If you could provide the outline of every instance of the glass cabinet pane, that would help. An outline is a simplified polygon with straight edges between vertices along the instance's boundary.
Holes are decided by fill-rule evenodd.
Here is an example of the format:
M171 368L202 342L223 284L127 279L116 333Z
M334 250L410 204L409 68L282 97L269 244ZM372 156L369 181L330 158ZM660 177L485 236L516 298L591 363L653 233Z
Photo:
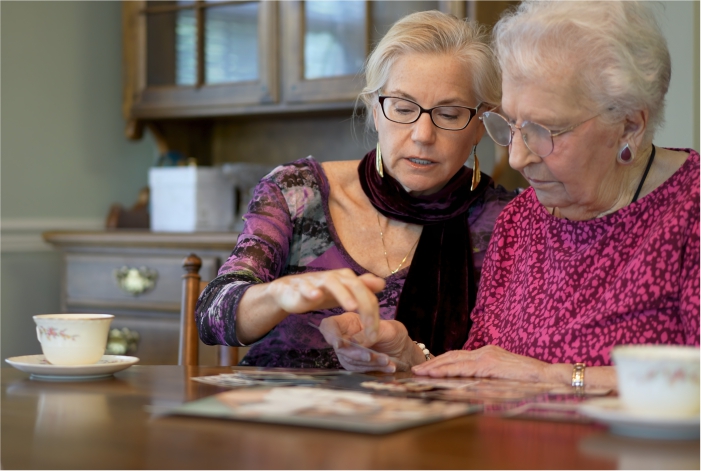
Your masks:
M190 8L166 11L170 7L188 5L192 6L194 2L157 2L148 2L148 6L158 10L146 12L147 52L147 85L192 85L196 83L197 37L195 14L194 10Z
M259 3L254 1L249 3L233 4L209 7L205 11L205 82L209 84L253 81L259 78L258 59L259 55L258 30Z
M365 57L366 50L365 25L366 9L364 1L343 1L309 0L304 2L304 79L310 79L354 75L361 70Z
M197 27L195 10L181 10L176 13L177 17L176 30L176 51L177 55L176 64L176 85L195 85L197 78Z
M396 21L409 14L419 11L434 10L438 10L440 5L438 1L428 1L412 0L410 1L374 1L370 2L370 8L372 21L371 36L371 43L373 47L378 43Z

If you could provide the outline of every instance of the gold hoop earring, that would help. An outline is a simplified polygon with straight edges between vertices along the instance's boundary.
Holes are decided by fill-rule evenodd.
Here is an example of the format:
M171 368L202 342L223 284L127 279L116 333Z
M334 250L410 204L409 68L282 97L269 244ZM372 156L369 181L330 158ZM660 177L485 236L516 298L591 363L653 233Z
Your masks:
M473 172L471 186L470 191L474 191L479 184L481 180L481 173L479 167L479 162L478 157L476 151L477 146L475 145L473 148L474 161L473 166Z
M381 152L379 140L376 147L376 170L380 177L383 178L384 176L383 169L383 165Z

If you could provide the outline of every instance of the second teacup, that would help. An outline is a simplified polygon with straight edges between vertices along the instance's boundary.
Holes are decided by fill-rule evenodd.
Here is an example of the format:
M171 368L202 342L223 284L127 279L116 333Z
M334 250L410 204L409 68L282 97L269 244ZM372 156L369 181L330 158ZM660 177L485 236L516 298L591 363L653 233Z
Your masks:
M685 417L699 414L699 402L700 350L696 347L667 345L628 345L613 347L612 358L615 363L618 381L618 389L622 404L625 408L641 415L665 417Z
M114 316L110 314L46 314L33 316L36 325L37 337L40 343L45 357L51 364L67 366L76 365L87 365L97 363L104 354L110 325Z

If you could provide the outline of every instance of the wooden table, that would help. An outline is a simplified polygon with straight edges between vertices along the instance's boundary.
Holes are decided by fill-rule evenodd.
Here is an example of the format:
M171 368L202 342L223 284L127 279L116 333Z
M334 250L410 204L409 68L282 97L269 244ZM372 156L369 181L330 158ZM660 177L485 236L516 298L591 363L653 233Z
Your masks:
M497 469L528 469L699 468L699 441L659 441L616 437L597 425L498 418L493 416L473 415L380 436L297 427L189 417L161 416L153 411L218 392L220 388L188 380L192 376L226 372L228 368L136 365L105 380L89 382L46 382L31 380L28 374L9 368L2 368L1 425L1 469L222 469Z

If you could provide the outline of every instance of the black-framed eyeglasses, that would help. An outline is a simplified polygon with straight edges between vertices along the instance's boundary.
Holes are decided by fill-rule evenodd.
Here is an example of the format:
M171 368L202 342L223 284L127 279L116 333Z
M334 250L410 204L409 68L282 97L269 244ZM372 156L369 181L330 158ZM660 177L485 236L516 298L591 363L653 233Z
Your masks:
M428 109L424 109L418 104L408 99L388 96L379 96L378 99L385 117L390 121L402 124L410 124L416 122L423 113L428 113L434 125L441 129L455 131L459 131L466 128L479 109L483 104L481 103L475 108L447 105L439 106Z
M588 121L595 118L600 115L594 116L562 130L557 131L553 131L537 123L525 121L519 126L509 123L507 119L498 113L491 111L486 111L479 119L484 123L486 131L496 144L503 146L509 146L512 142L513 137L515 130L519 130L524 143L529 150L543 159L552 153L554 149L554 142L553 138L571 131Z

